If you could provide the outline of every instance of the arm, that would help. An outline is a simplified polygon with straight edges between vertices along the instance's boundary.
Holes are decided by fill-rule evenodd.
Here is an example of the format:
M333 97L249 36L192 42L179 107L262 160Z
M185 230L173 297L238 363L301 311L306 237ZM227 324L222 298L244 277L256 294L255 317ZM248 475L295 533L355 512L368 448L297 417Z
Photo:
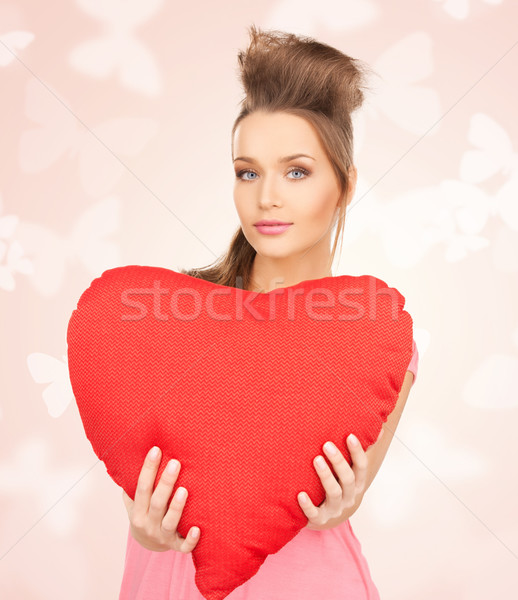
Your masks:
M330 520L324 525L313 525L308 522L307 527L314 530L321 530L333 528L347 520L359 507L363 499L365 493L374 479L385 457L400 419L413 382L414 376L411 371L407 371L394 409L389 415L383 426L384 433L378 441L373 444L367 449L366 454L368 456L367 477L366 484L363 492L356 497L356 501L352 507L346 508L340 516Z

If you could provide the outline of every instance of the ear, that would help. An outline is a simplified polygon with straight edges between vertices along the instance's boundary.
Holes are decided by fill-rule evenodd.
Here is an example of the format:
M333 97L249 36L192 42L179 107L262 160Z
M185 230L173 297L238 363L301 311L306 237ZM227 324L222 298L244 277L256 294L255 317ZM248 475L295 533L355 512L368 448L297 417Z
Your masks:
M355 165L351 165L348 172L348 190L346 200L346 207L350 204L355 192L357 180L357 170Z

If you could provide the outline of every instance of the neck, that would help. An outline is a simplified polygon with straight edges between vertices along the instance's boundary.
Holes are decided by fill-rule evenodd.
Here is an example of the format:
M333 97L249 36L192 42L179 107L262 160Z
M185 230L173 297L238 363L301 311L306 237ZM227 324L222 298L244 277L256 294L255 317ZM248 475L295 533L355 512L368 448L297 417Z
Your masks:
M279 259L274 259L256 254L252 267L249 291L255 291L263 293L267 293L274 289L295 285L301 281L317 279L333 276L331 267L327 267L330 257L328 254L327 260L311 261L305 257L303 261L298 257L290 257Z

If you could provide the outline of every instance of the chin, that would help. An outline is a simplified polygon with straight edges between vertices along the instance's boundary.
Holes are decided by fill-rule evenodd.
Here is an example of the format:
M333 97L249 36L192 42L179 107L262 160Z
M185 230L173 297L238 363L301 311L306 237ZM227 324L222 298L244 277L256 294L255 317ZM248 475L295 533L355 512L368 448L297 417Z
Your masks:
M272 248L272 245L267 243L263 243L259 244L255 244L254 248L259 256L260 255L266 258L275 259L284 259L294 255L296 253L295 249L286 247L282 248Z

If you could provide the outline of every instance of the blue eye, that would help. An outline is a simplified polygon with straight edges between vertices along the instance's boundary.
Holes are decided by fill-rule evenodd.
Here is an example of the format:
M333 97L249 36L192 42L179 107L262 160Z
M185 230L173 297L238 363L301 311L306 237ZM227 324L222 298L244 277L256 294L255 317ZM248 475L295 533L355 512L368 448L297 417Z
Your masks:
M299 172L307 176L309 173L307 170L299 168L295 168L289 171L289 173ZM303 177L298 177L294 179L303 179Z
M293 167L288 173L298 172L302 173L305 177L296 177L291 179L300 180L306 178L310 174L308 170L300 167ZM245 181L252 181L258 177L250 179L246 178L247 179L242 179L242 175L250 173L256 175L258 174L249 169L239 171L236 175L236 178Z

